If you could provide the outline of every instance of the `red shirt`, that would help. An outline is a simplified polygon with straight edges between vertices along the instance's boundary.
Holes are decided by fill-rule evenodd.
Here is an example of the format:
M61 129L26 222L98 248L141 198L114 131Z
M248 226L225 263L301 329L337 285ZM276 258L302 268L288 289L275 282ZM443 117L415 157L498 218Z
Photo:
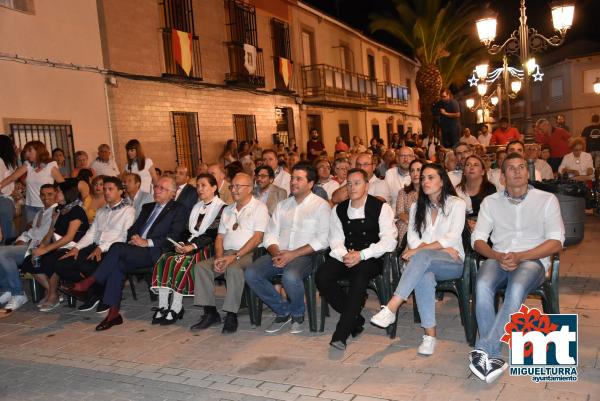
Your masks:
M550 135L545 135L541 133L536 133L536 141L542 144L546 144L550 146L550 157L556 158L557 157L562 157L567 154L571 152L571 150L568 143L571 136L569 132L559 127L554 127Z
M345 143L342 141L340 142L336 142L335 148L334 149L335 151L339 151L348 152L349 148L349 146Z
M490 145L504 145L508 143L513 140L520 140L520 135L517 129L513 127L510 127L505 131L498 128L493 132L490 141Z
M314 150L320 152L325 148L323 143L319 140L316 141L310 140L307 143L307 160L312 161L319 157L318 155L312 155L310 150Z

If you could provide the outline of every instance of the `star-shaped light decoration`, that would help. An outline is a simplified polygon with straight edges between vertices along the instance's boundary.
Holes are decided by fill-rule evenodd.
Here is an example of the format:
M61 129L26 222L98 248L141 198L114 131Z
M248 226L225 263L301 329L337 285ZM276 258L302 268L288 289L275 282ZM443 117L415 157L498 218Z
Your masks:
M479 81L474 71L472 77L468 79L469 85L471 87L477 86L478 81Z
M536 65L536 72L531 76L534 78L534 82L538 82L537 81L541 82L544 75L545 74L540 71L539 65Z

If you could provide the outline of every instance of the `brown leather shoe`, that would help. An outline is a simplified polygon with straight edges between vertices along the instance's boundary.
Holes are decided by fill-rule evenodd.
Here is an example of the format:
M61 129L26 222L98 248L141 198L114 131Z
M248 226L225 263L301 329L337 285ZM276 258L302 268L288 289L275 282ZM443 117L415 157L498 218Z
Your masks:
M104 319L101 323L96 326L95 330L98 331L102 331L107 330L116 325L120 325L123 324L123 320L121 315L119 314L117 317L111 320L108 320L108 317Z

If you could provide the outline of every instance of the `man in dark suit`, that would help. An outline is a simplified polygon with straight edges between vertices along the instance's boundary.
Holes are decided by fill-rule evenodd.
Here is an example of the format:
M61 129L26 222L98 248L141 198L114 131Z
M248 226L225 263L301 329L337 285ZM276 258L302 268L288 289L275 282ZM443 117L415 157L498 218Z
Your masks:
M177 187L175 198L176 201L184 206L188 214L190 213L192 208L198 201L198 197L197 193L196 188L188 183L190 179L188 170L186 166L177 166L175 173L175 180Z
M86 293L95 282L104 286L103 302L110 306L109 312L105 319L96 327L97 331L107 330L113 326L122 324L123 320L119 312L123 286L127 274L141 267L152 267L161 254L172 248L172 244L166 238L171 238L177 242L181 239L187 226L187 215L185 207L174 200L177 188L175 180L169 177L162 177L154 187L154 202L143 205L142 209L138 218L128 230L126 243L120 242L113 244L93 275L77 283L72 288L62 288L63 292L78 299L85 299Z

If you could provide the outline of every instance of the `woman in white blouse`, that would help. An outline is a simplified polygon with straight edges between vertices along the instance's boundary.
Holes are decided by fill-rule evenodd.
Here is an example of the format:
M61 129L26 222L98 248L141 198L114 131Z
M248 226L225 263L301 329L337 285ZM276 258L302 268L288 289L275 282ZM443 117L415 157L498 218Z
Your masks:
M26 206L25 211L27 223L31 223L37 212L43 209L43 204L40 198L40 189L43 184L62 183L64 179L59 170L57 163L53 161L44 143L37 141L30 141L24 145L25 163L14 171L12 174L0 181L0 190L14 182L26 173Z
M584 152L585 144L585 140L580 137L574 138L570 141L570 147L572 152L564 156L558 170L560 174L568 174L569 178L576 180L583 181L592 180L594 172L593 160L590 153Z
M151 194L153 193L153 184L158 183L158 177L153 162L150 158L145 157L142 147L139 141L134 138L126 143L125 148L126 148L127 162L125 168L125 172L138 174L141 179L141 185L140 190Z
M457 197L453 186L445 170L437 164L426 164L421 171L420 190L417 202L410 207L407 248L401 256L407 262L394 295L387 305L370 320L372 324L384 328L395 322L396 312L414 290L423 328L425 332L422 342L418 349L418 354L429 355L434 353L436 342L435 297L437 280L447 280L460 277L463 270L464 250L462 244L462 234L465 222L466 205L464 201Z

